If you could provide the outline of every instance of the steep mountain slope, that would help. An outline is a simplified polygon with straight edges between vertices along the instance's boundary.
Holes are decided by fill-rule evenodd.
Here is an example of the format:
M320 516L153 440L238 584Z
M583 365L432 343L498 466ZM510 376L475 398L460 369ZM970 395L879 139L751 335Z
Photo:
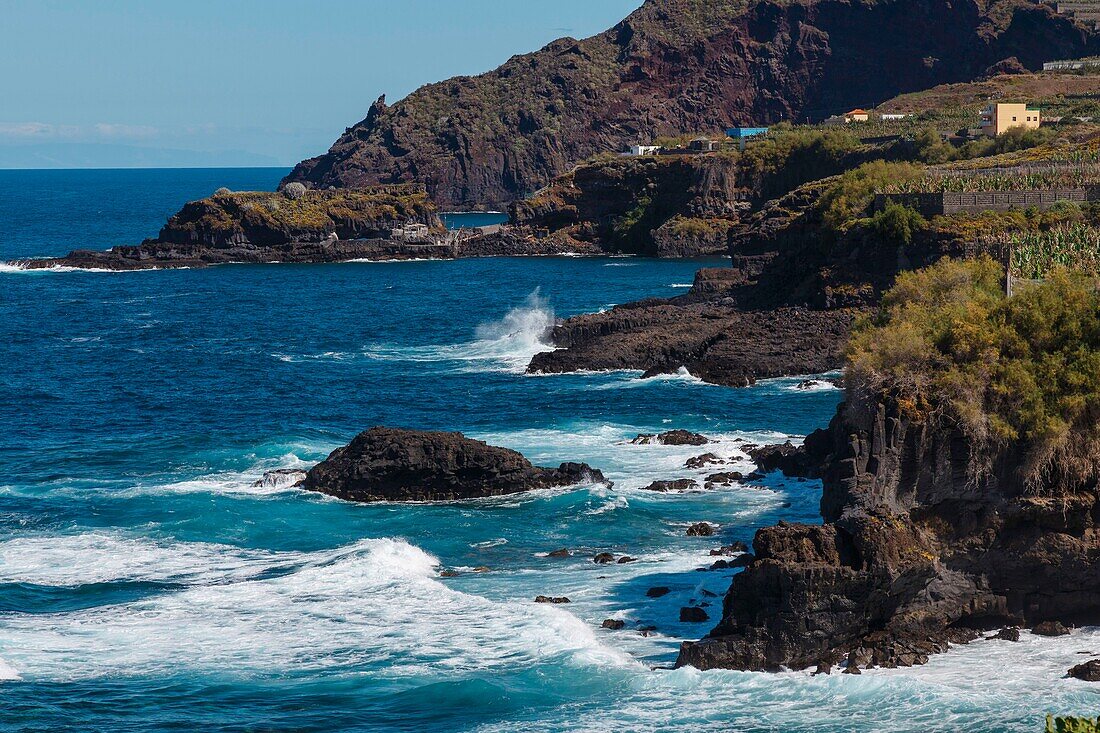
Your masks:
M438 204L461 207L498 207L536 190L577 162L599 152L620 150L629 143L682 132L721 130L730 124L820 117L858 105L870 105L900 93L974 78L995 63L1013 56L1032 69L1048 59L1079 56L1100 51L1094 34L1043 5L1020 0L996 0L988 5L970 0L800 0L782 3L717 0L650 0L613 29L585 40L561 39L534 53L514 57L496 70L477 77L459 77L424 87L390 107L380 97L363 121L348 129L325 155L301 162L287 178L322 187L418 181L426 185Z

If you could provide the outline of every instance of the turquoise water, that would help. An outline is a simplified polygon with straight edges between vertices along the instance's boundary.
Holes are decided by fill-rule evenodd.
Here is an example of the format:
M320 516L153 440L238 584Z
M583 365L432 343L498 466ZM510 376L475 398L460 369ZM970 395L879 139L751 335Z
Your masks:
M738 731L957 730L1038 730L1045 712L1088 712L1099 701L1090 686L1059 678L1085 651L1100 652L1100 638L1089 630L1061 639L977 643L936 658L922 669L826 677L670 670L679 642L705 634L712 624L680 624L680 606L704 602L715 619L731 574L696 571L711 564L710 550L779 520L816 521L820 484L772 477L765 485L666 495L639 490L653 480L703 476L682 466L689 457L711 450L748 469L738 442L795 439L828 422L841 394L826 385L804 392L793 378L736 390L704 385L684 374L644 382L631 373L531 376L522 373L554 319L648 296L684 293L700 263L608 258L533 258L378 264L229 266L198 270L109 273L0 271L0 581L0 728L5 730L430 731ZM455 430L521 451L540 464L589 461L616 482L614 489L590 486L464 503L356 506L290 489L262 489L252 485L269 468L310 466L359 431L376 424ZM156 229L164 211L217 187L272 187L282 171L0 173L0 259L136 241ZM704 449L630 444L633 435L672 428L698 430L719 441ZM589 558L600 550L632 555L636 563L596 567ZM700 520L720 525L718 538L688 538L684 528ZM535 605L538 594L570 597L568 606ZM599 628L607 617L628 622L621 632ZM562 546L576 551L570 560L544 557ZM653 601L644 592L659 584L671 594Z

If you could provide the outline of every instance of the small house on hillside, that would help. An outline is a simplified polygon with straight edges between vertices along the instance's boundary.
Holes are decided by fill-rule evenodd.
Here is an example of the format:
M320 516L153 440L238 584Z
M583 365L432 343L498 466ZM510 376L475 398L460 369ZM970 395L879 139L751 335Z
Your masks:
M911 114L889 113L885 113L881 115L881 120L885 122L893 122L902 121L912 116Z
M713 152L720 149L720 142L704 137L699 137L690 142L689 149L694 152Z
M658 155L661 149L660 146L646 145L632 145L629 149L629 155L634 156L639 156Z
M845 113L843 116L847 123L857 123L868 122L870 118L870 114L865 110L858 108Z
M1018 103L996 103L990 105L981 113L982 119L981 126L986 135L990 137L998 137L1013 128L1038 129L1041 125L1041 110L1029 108L1026 104Z

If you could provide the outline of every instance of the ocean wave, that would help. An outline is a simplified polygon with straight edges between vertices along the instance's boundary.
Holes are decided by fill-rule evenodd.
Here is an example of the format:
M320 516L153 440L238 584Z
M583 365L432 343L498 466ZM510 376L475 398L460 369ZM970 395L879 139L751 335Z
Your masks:
M555 323L555 315L546 298L537 289L529 295L524 304L508 311L501 319L477 326L474 341L460 344L417 346L370 345L362 352L369 358L383 361L448 362L459 365L459 370L470 372L499 371L511 373L523 373L535 354L554 348L547 339Z
M449 588L437 576L438 559L403 540L369 538L337 549L308 553L308 564L295 572L272 577L196 587L135 602L49 616L33 615L8 616L0 624L0 646L6 659L25 676L55 681L178 673L182 668L252 676L337 668L372 669L385 676L483 674L495 668L527 667L538 664L639 667L628 655L601 644L592 628L564 610L526 602L497 602ZM200 547L192 549L190 557L249 563L249 557L229 550Z
M225 545L160 542L152 539L122 537L103 532L94 532L75 535L22 537L0 542L0 583L26 583L46 586L71 587L85 584L115 582L223 582L248 578L265 569L288 562L302 561L302 556L243 550Z

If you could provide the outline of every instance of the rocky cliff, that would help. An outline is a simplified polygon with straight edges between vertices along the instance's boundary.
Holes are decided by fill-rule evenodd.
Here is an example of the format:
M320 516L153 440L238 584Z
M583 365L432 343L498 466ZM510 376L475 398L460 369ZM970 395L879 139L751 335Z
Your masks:
M347 129L326 154L301 162L287 178L318 187L423 181L436 201L448 207L499 207L535 191L582 159L664 135L721 131L731 124L819 118L856 106L867 106L907 91L975 78L996 63L1013 56L1032 69L1049 59L1077 57L1100 50L1092 33L1046 6L1018 0L985 2L942 0L801 0L794 2L731 2L727 0L647 0L641 8L611 30L586 40L561 39L534 53L514 57L494 71L475 77L459 77L424 87L391 106L380 97L362 121Z
M743 200L748 194L740 184L737 154L673 155L629 157L607 156L584 163L531 197L511 205L511 220L519 233L596 246L605 251L665 257L685 257L726 253L729 233L749 204Z
M1010 445L992 455L989 471L974 479L970 441L951 419L914 416L911 404L887 397L865 403L856 401L841 407L827 434L819 433L809 444L824 465L823 526L782 524L759 531L755 540L756 561L734 580L725 600L722 621L704 640L683 645L678 664L705 668L771 670L840 665L853 671L869 666L907 666L926 662L929 655L974 638L979 630L998 626L1100 621L1100 498L1095 481L1038 493L1021 479L1021 446Z

